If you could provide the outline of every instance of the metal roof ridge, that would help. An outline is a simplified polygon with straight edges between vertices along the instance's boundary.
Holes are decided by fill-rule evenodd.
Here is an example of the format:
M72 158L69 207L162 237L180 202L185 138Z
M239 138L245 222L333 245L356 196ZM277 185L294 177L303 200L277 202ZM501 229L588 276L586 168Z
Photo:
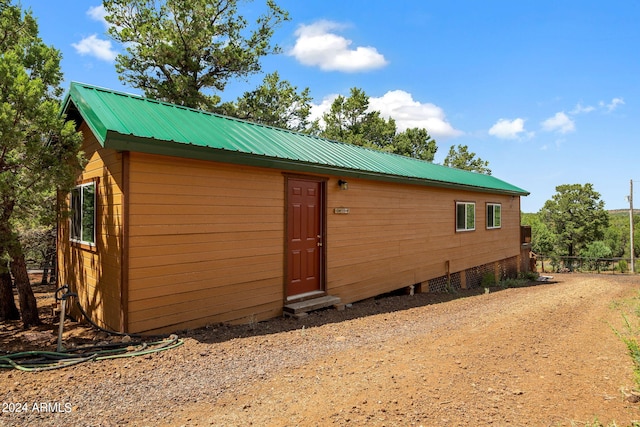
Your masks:
M116 95L124 96L144 102L155 103L166 107L180 109L204 115L216 117L250 125L262 127L293 134L299 134L301 133L290 130L238 118L200 109L195 108L150 98L143 95L126 92L74 81L72 81L70 86L81 86L87 89L107 92ZM307 136L319 138L319 137L311 135Z
M219 118L247 125L269 129L295 135L301 135L308 138L325 141L347 147L357 147L358 149L365 150L375 153L382 153L386 155L395 156L405 159L409 159L434 164L423 160L400 155L395 153L387 152L383 152L370 147L360 146L341 141L300 132L248 120L190 107L180 105L147 97L143 95L126 92L80 82L72 81L71 85L81 86L87 89L101 91L134 99L140 101L158 104L170 108L175 108L205 115ZM447 166L433 164L437 166L445 167Z
M384 176L435 183L450 184L466 188L486 189L521 194L530 194L524 190L494 176L450 167L424 160L330 139L211 112L152 99L138 94L129 93L73 81L65 98L63 112L68 110L69 103L73 102L98 138L108 139L106 135L115 133L141 142L145 139L152 140L193 147L199 152L203 149L223 150L268 158L280 161L302 163L346 170L359 171ZM159 115L154 119L175 118L176 135L167 134L163 137L152 132L146 132L144 127L136 128L130 120L126 124L122 119L127 116L127 111L134 112L138 109L134 104L117 100L121 97L140 103L140 109ZM243 145L215 146L207 142L208 132L221 132L229 140L238 141ZM206 130L202 139L197 135L183 133L192 119ZM106 112L113 104L108 103L109 98L123 108ZM151 145L143 150L155 150ZM136 148L143 147L136 141ZM218 120L229 122L227 126ZM118 121L122 126L113 126ZM98 92L91 96L92 91Z

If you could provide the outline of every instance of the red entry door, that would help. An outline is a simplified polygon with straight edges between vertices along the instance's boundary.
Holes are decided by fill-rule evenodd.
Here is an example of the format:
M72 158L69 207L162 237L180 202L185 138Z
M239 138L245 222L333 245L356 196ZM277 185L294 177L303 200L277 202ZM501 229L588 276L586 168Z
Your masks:
M286 295L288 297L323 290L322 275L323 269L322 265L324 256L322 233L323 229L322 196L323 182L310 179L289 178L287 186L287 240L288 271Z

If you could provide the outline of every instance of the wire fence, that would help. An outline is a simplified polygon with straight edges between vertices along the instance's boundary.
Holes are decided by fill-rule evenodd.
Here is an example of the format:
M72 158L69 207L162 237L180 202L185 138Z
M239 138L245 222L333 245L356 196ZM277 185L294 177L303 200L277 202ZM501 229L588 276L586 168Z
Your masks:
M543 255L537 254L537 260L536 265L539 272L591 272L617 274L628 274L633 273L631 270L631 259L622 257L608 258L594 258L574 256L563 256Z

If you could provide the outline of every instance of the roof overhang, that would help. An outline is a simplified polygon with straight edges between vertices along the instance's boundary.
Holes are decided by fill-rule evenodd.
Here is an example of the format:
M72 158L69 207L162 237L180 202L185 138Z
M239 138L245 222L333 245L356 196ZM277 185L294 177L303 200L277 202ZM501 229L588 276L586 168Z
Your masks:
M433 187L518 196L527 196L530 192L522 191L516 191L482 187L421 178L416 178L333 166L307 162L241 152L166 141L151 140L130 135L124 135L107 130L103 146L117 151L128 151L209 161L291 171L380 181Z
M493 177L431 164L422 165L416 160L310 136L216 115L78 83L72 83L69 93L65 97L61 113L78 122L84 121L102 146L119 151L128 151L277 169L288 171L358 178L397 183L517 196L527 196L529 192ZM184 123L194 129L210 126L210 121L200 121L203 117L218 121L228 131L235 131L240 143L227 142L226 146L216 146L215 142L217 137L230 138L229 133L207 135L210 140L193 142L179 134L173 137L140 136L145 132L137 132L136 120L125 111L135 112L140 109L150 113L160 111L168 121L174 118L170 114L188 114L181 119L194 119L186 122L173 122L173 126L180 126ZM263 144L265 154L254 152L241 143L257 141ZM293 156L270 148L272 143L275 148L290 148ZM266 139L248 140L249 134ZM298 142L303 149L296 152L295 147ZM131 133L114 130L120 127ZM152 125L151 120L147 120L147 129ZM126 121L129 127L119 126ZM147 116L137 116L144 121ZM121 107L127 101L126 108ZM294 144L285 147L285 143Z

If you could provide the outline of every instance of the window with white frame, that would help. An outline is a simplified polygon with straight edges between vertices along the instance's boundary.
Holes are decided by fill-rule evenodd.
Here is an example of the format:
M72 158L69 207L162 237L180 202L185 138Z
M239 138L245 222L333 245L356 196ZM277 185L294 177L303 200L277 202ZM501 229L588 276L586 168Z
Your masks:
M494 229L501 228L501 205L494 203L487 203L487 216L486 214L487 221L487 229Z
M71 241L83 244L95 245L95 216L96 185L93 181L77 186L71 190L70 203L71 214L70 225L70 237Z
M456 231L471 231L475 230L475 202L456 202Z

